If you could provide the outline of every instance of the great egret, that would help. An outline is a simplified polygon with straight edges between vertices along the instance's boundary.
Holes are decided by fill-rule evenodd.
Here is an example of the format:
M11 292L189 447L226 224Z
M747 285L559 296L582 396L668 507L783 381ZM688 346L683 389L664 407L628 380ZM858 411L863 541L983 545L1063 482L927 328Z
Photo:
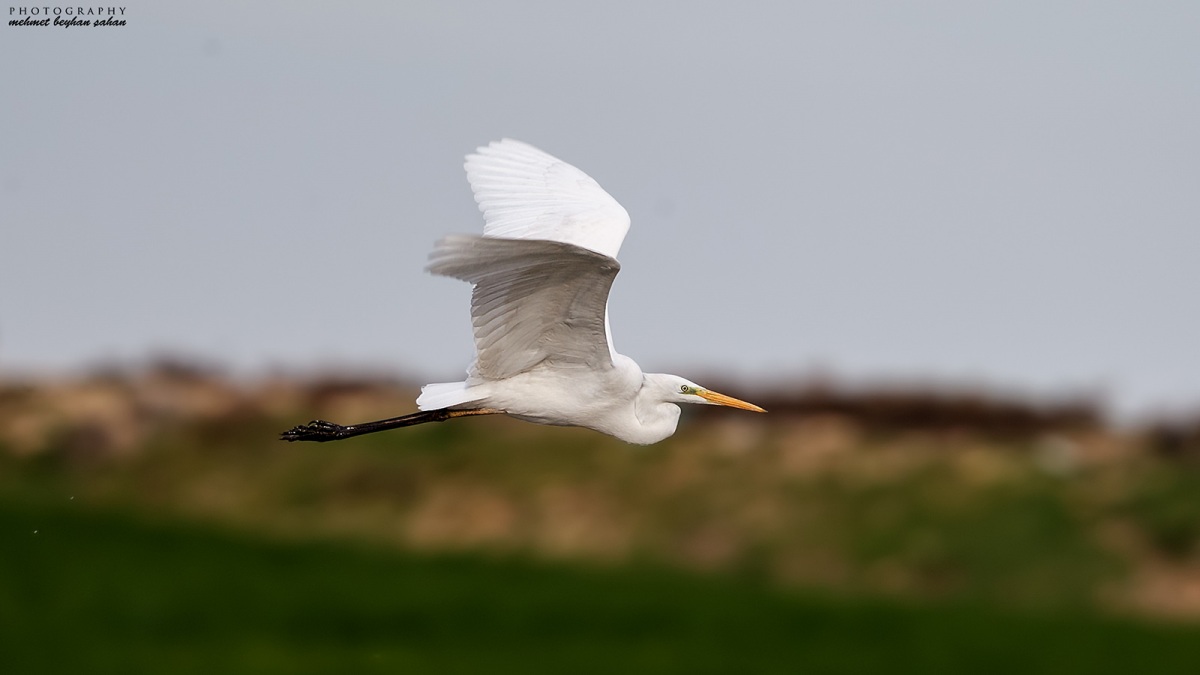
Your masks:
M421 412L389 419L345 426L317 420L282 433L282 440L331 441L404 426L474 415L501 414L536 423L590 428L633 444L652 444L671 436L677 428L681 403L714 404L760 412L763 408L710 390L676 375L646 373L631 359L613 350L607 314L607 295L620 266L615 258L631 222L627 211L584 172L528 144L506 138L479 149L464 162L468 179L485 221L483 235L449 235L435 244L427 271L473 283L471 309L476 355L464 382L426 384L416 402Z

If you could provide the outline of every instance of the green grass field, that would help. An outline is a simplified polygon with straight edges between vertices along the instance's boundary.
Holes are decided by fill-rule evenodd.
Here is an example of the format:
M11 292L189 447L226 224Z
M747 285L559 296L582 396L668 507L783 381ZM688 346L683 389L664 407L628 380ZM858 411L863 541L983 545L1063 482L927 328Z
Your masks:
M322 673L371 672L456 673L542 672L565 673L904 673L1194 673L1200 660L1200 629L1070 614L1025 614L965 605L920 605L795 595L732 576L704 577L638 566L604 569L482 557L409 554L346 543L287 543L170 520L150 521L73 501L63 506L35 505L0 501L0 669L7 673Z

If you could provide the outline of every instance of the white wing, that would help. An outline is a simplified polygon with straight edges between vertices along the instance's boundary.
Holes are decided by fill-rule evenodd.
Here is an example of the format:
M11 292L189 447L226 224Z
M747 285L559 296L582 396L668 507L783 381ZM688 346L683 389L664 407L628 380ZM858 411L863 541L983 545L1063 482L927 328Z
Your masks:
M520 240L454 234L439 241L431 255L427 271L473 283L472 316L477 358L470 376L502 380L544 363L558 369L582 368L600 370L612 367L611 349L606 334L606 304L610 287L620 267L616 259L569 243L541 240Z
M630 225L630 217L624 208L584 172L530 145L511 139L504 139L480 148L466 158L465 167L472 190L485 219L484 235L490 237L549 240L573 244L612 258L616 257Z

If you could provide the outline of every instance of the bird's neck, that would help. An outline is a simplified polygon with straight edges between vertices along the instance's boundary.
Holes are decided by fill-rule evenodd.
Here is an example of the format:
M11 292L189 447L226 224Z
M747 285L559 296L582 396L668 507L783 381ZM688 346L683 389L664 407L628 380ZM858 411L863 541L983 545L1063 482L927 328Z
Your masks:
M656 443L669 437L675 433L681 412L679 406L664 399L662 387L655 379L654 374L646 374L643 379L643 383L634 400L634 412L639 422L639 428L633 433L638 437L624 439L631 443L644 444Z

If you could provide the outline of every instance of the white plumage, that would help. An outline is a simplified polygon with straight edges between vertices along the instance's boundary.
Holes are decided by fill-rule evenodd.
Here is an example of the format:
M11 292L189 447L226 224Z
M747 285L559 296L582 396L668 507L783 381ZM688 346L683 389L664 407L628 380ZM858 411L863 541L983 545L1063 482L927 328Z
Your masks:
M435 244L427 271L473 283L471 311L476 353L465 381L425 385L417 403L422 412L348 427L319 420L283 432L283 440L335 440L393 428L472 415L501 413L537 423L588 427L632 443L650 444L674 434L680 414L679 403L715 404L762 412L760 407L708 390L673 374L644 374L635 361L614 351L606 313L609 290L620 267L616 257L630 225L629 214L591 178L578 169L523 142L505 139L480 148L466 159L467 176L485 221L483 235L450 235Z
M623 207L584 172L530 145L509 138L478 148L476 153L467 156L465 164L468 180L485 219L484 237L549 240L575 245L615 259L630 225L630 217Z

